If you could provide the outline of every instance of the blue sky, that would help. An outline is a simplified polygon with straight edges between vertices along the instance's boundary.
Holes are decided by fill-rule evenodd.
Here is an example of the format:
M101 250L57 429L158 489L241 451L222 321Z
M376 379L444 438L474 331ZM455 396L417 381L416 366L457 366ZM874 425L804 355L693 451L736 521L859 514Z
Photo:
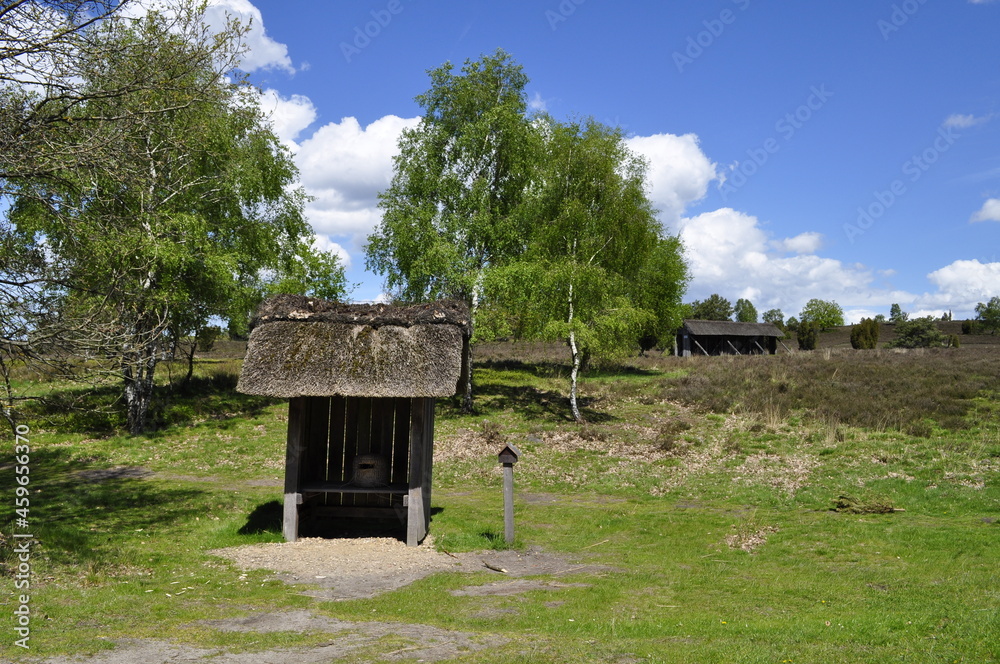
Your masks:
M382 294L382 278L364 271L363 241L378 220L377 193L389 183L397 136L421 114L413 99L428 88L427 71L449 60L457 65L503 47L525 68L531 104L561 119L585 115L625 129L632 148L650 161L650 195L668 232L681 234L693 274L686 301L719 293L733 301L746 296L762 311L775 307L792 316L812 297L838 301L850 320L887 311L894 302L913 315L953 311L956 317L971 316L976 303L1000 294L1000 259L996 242L1000 217L1000 0L848 0L836 3L747 0L612 3L599 0L501 2L404 0L338 1L216 0L217 7L254 19L246 68L262 90L280 135L296 153L304 187L315 199L307 209L320 245L346 257L356 300L371 300Z

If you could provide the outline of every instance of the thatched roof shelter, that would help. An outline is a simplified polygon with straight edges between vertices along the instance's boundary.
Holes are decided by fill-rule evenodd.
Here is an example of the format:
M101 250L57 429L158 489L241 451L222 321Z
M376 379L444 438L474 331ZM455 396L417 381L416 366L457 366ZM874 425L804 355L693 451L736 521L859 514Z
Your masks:
M772 323L757 323L703 320L685 320L678 334L677 345L679 355L688 356L692 354L717 355L724 354L772 354L776 352L777 341L785 335Z
M407 306L341 304L302 296L282 295L267 300L256 313L237 390L249 394L290 398L304 396L438 397L454 395L461 368L462 350L470 331L468 308L461 302L449 301Z
M298 539L300 523L323 517L399 518L406 524L406 542L413 547L428 533L431 511L434 399L454 394L461 374L463 350L471 331L469 312L464 304L450 301L408 306L339 304L309 297L284 295L266 300L256 313L237 390L249 394L289 398L288 434L286 448L283 531L289 542Z

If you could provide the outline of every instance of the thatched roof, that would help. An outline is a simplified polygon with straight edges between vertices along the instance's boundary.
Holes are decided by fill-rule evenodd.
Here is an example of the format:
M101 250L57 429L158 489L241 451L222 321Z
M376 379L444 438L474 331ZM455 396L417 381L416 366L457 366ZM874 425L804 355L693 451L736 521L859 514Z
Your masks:
M689 334L697 336L768 337L783 337L784 335L777 327L770 323L751 323L727 321L685 320L683 326Z
M312 396L432 397L454 395L460 371L463 344L469 334L469 312L463 303L448 301L409 306L373 305L347 305L299 296L276 296L263 303L257 312L237 390L249 394L283 397Z

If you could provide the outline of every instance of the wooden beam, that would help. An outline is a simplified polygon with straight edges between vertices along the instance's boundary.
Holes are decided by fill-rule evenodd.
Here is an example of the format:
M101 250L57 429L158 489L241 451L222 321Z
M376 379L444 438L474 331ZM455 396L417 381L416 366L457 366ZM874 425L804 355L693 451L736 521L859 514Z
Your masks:
M707 356L710 355L705 349L697 340L698 339L692 339L692 340L698 347L703 353L703 354Z
M429 532L431 513L432 477L435 401L433 397L424 399L425 416L424 420L425 432L424 455L424 473L422 490L424 521L424 536Z
M754 339L753 342L757 347L761 350L762 354L768 354L768 352L760 345L756 339Z
M411 403L409 446L409 489L407 499L407 546L417 546L426 535L423 494L422 487L424 477L425 433L425 410L423 398L414 398Z
M293 542L298 539L298 528L299 524L298 507L302 500L300 491L302 458L304 454L304 434L307 412L306 401L304 397L297 397L290 400L286 450L283 521L283 535L287 541Z
M741 354L732 343L731 341L727 339L726 341L727 343L733 350L737 355L741 355Z

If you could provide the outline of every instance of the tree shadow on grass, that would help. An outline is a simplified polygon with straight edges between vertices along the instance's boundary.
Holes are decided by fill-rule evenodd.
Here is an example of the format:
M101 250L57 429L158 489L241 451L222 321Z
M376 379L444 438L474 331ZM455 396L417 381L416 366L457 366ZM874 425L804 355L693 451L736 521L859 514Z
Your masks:
M282 401L278 399L241 394L236 391L237 375L229 372L221 372L206 376L195 376L189 382L157 386L150 407L148 433L154 434L176 426L186 426L196 421L215 420L226 423L259 417L265 409ZM95 436L105 436L121 433L127 428L121 386L113 384L94 387L73 386L55 390L35 401L26 410L26 416L47 426L63 432Z
M570 422L574 421L570 407L568 396L556 391L540 389L531 386L496 383L483 383L474 385L474 402L477 413L485 415L490 413L509 409L519 414L528 420ZM593 408L594 400L578 397L578 405L586 422L601 423L612 421L614 417ZM461 401L457 398L443 403L446 415L457 416L461 414Z
M15 512L14 500L6 501L0 511L0 526L3 532L31 532L36 542L33 547L54 566L86 565L96 569L126 564L129 553L135 554L135 541L147 536L138 533L173 527L204 512L201 502L204 491L187 488L175 488L143 479L151 473L140 468L108 468L71 458L67 449L32 449L29 455L29 473L27 525L16 521L24 516ZM17 487L13 464L0 467L0 486ZM10 568L14 561L9 547L5 547L0 556L0 564Z

